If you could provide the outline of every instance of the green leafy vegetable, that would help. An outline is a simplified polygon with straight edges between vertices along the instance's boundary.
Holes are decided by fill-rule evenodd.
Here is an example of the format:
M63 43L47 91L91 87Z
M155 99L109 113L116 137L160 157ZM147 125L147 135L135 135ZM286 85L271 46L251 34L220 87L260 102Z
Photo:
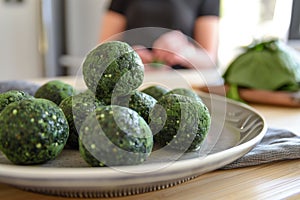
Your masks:
M253 42L252 44L245 48L245 52L238 56L229 66L223 76L227 84L246 88L266 90L277 91L279 90L284 91L296 91L300 89L300 58L294 50L281 41L274 39L274 40ZM235 95L232 87L231 89L229 97L239 98L237 92Z

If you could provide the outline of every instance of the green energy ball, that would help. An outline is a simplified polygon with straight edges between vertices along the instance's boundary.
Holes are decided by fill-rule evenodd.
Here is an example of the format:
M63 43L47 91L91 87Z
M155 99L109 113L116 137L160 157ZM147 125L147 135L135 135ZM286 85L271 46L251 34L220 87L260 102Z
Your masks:
M52 101L58 105L60 104L62 100L66 98L75 94L75 89L70 85L61 81L57 80L53 80L46 83L40 87L39 87L34 96L37 98L42 98L47 99Z
M129 108L113 105L108 106L103 106L98 108L86 118L80 130L79 149L81 155L87 163L94 167L105 166L134 165L143 163L149 156L153 147L153 137L150 128L143 118L136 112Z
M104 105L104 103L95 98L95 95L89 90L86 91L73 96L68 97L62 101L60 105L59 106L63 111L65 115L68 122L70 131L69 133L69 137L67 143L68 147L75 148L73 149L77 149L79 148L78 141L79 134L78 133L82 124L86 117L98 107Z
M157 100L169 91L168 89L162 86L156 85L152 85L154 86L150 86L142 90L142 92L143 92L151 96Z
M37 164L44 163L57 157L65 146L69 133L69 129L67 121L62 110L54 103L45 99L29 99L9 104L3 111L0 116L0 146L2 151L12 163L22 165Z
M189 97L197 101L202 102L202 100L198 94L192 90L191 89L183 88L176 88L174 89L173 89L167 93L165 94L177 94Z
M186 152L191 151L195 151L199 149L209 130L211 122L210 114L207 107L201 102L196 101L189 97L181 95L175 94L168 94L160 98L152 110L150 114L150 126L152 131L154 135L154 143L160 146L167 146L173 149Z
M18 90L11 90L3 93L0 93L0 112L8 105L14 102L20 101L26 99L30 99L34 97L25 92Z
M118 41L110 41L101 44L87 54L82 66L83 76L85 82L88 88L95 93L97 98L104 99L106 104L110 104L112 97L124 96L128 94L139 87L142 83L144 78L144 67L142 63L141 59L135 51L126 43Z
M125 97L119 98L115 103L118 105L125 107L127 107L135 111L142 117L143 117L146 122L150 121L149 120L149 114L152 109L157 101L156 99L155 99L151 96L147 94L137 90L135 90L135 91Z

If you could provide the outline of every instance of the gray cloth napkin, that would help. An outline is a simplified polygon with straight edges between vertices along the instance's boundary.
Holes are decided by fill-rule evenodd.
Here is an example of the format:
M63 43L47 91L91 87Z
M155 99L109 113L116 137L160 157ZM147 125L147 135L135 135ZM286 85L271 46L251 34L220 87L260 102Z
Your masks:
M11 90L20 90L29 93L30 95L34 95L36 91L40 86L36 84L27 81L19 80L13 80L9 81L0 81L0 93L2 93Z
M221 168L222 169L231 169L235 168L251 166L283 160L294 159L300 159L300 137L289 131L280 129L269 128L261 142L257 145L249 152L242 157L231 163Z

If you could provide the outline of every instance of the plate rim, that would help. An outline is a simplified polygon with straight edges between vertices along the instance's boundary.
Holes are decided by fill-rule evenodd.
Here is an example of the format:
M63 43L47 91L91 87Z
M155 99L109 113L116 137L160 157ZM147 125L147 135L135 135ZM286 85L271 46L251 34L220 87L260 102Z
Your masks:
M131 185L147 184L172 181L189 177L192 178L217 169L243 156L258 144L266 133L268 127L264 118L256 109L246 104L212 94L208 94L200 94L210 98L214 98L224 100L225 98L226 103L230 103L246 109L257 115L263 123L262 130L253 138L241 144L229 148L222 151L205 156L204 159L194 158L176 161L162 169L146 173L123 173L129 169L135 168L138 166L122 166L117 168L125 170L123 171L117 171L109 167L105 168L85 167L50 167L28 166L24 166L0 164L0 182L9 184L20 187L45 188L71 189L84 187L89 188L97 187L97 191L110 187L124 187ZM221 159L224 162L216 164L213 168L206 169L198 167L203 166L203 162L210 163L218 160L221 156L227 158L225 162ZM161 165L161 163L152 163L146 164L148 168L155 165ZM187 171L184 166L189 166ZM121 180L123 184L119 184ZM109 184L106 183L109 179ZM43 181L42 185L39 184ZM111 176L112 173L114 177Z

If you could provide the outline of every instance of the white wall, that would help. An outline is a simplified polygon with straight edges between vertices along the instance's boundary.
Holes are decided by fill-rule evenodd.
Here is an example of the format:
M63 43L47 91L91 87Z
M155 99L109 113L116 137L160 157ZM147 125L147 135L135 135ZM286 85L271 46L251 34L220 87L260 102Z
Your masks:
M25 79L45 76L49 70L46 71L42 54L39 49L42 47L44 52L47 48L46 42L40 40L41 37L40 32L41 26L40 5L43 0L23 0L23 3L7 3L3 0L0 0L0 80L17 79ZM107 4L110 0L66 0L66 16L67 52L67 56L63 58L61 62L69 64L75 72L79 66L79 62L86 53L97 44L101 25L101 18L104 10Z
M69 67L69 74L72 75L76 74L80 67L80 65L85 56L88 52L90 50L98 44L99 35L101 27L101 21L104 11L106 11L107 6L110 0L66 0L66 24L67 54L62 56L60 60L60 63L65 66Z
M1 29L0 34L0 80L19 79L39 77L43 75L42 59L38 47L39 43L38 42L39 35L38 34L38 8L39 0L24 0L24 3L5 3L5 1L0 1L0 25Z
M83 56L92 48L97 44L99 36L99 32L101 27L101 18L106 7L107 0L67 0L66 3L67 37L67 50L69 54L77 56Z

